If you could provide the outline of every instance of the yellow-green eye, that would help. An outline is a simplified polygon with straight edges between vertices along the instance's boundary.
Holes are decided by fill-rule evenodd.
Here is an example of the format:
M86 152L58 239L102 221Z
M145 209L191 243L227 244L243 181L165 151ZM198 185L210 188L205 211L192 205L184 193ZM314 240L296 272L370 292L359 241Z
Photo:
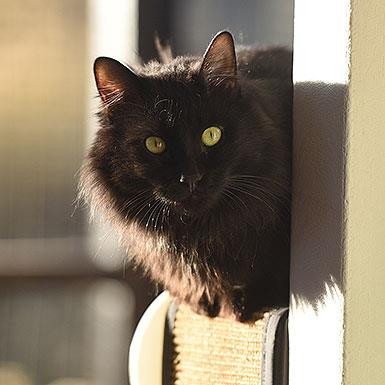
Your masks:
M218 143L221 138L222 134L222 130L218 127L216 126L212 126L205 129L202 134L201 139L204 145L209 146L213 146Z
M146 137L145 144L147 149L152 153L156 154L160 154L164 152L166 148L166 144L164 140L162 138L155 136L151 136L147 138Z

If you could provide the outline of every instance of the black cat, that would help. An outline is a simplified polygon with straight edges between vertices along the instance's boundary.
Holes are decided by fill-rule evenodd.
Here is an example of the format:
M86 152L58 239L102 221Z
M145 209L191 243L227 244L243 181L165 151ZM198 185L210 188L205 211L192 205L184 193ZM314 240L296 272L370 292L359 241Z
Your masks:
M155 281L160 283L180 301L188 303L197 311L213 316L222 316L244 321L253 319L262 308L287 305L289 288L290 178L291 154L292 52L284 48L242 49L236 55L231 34L225 31L218 34L212 41L203 57L177 57L165 65L154 61L134 70L110 58L100 57L95 61L94 72L102 103L100 113L100 128L83 166L81 176L81 196L90 203L93 210L100 210L117 229L130 256Z

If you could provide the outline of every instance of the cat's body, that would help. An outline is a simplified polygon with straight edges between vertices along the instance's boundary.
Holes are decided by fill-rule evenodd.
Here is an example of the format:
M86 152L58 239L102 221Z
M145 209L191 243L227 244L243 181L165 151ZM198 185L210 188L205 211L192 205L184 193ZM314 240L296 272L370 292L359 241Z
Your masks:
M177 58L167 64L152 62L137 70L137 75L111 59L101 58L95 64L95 75L103 103L100 129L83 168L81 180L82 194L96 209L100 208L117 229L128 252L153 280L160 283L178 299L211 316L219 315L244 320L252 319L254 313L266 307L287 305L288 299L291 118L291 52L282 48L261 50L243 49L238 52L236 61L231 35L224 31L214 39L203 58L187 57ZM203 130L213 126L220 131L220 141L214 145L203 145ZM161 139L162 153L152 153L144 146L148 137Z

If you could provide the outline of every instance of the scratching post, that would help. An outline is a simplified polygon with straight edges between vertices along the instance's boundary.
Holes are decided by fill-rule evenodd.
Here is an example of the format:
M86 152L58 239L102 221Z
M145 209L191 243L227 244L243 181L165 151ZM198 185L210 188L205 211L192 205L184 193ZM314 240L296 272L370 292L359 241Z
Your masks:
M287 309L271 309L255 322L247 324L216 317L212 318L194 313L188 305L177 306L167 291L157 297L144 314L136 329L130 348L129 367L130 381L131 385L252 385L288 385L288 358Z
M223 384L252 385L287 384L287 342L285 309L279 310L275 309L265 313L263 317L250 324L242 323L217 317L211 318L197 314L184 304L175 309L170 309L165 336L164 374L163 379L164 384L183 385L206 385Z

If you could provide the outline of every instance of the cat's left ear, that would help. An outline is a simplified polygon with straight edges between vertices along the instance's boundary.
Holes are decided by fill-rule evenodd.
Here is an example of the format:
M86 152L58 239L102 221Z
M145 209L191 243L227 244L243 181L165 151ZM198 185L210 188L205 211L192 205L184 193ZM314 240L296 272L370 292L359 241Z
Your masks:
M221 85L226 87L233 88L236 84L237 66L236 61L236 57L233 38L230 32L226 31L222 31L215 36L209 45L204 55L204 56L200 71L200 75L207 81L209 85L214 86Z
M101 98L103 102L107 106L109 106L119 99L125 94L130 101L137 101L140 96L140 89L139 78L131 69L114 59L106 57L99 57L95 60L94 67L94 72L96 84Z

